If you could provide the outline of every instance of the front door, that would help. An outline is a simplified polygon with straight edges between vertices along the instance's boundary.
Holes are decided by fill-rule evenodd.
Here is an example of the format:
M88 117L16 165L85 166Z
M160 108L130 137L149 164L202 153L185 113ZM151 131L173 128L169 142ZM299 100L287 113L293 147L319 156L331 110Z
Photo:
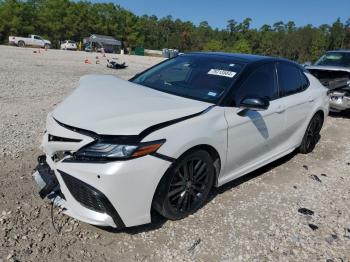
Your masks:
M235 104L239 106L240 101L245 98L250 97L260 97L270 99L270 105L267 110L259 111L240 109L236 107L229 107L225 108L225 115L228 125L228 143L226 169L222 177L220 183L224 183L250 171L254 169L271 158L271 150L274 149L271 145L279 146L280 140L284 138L285 113L284 106L278 98L278 90L276 82L276 72L274 63L270 63L261 66L250 74L246 81L239 87L235 96Z

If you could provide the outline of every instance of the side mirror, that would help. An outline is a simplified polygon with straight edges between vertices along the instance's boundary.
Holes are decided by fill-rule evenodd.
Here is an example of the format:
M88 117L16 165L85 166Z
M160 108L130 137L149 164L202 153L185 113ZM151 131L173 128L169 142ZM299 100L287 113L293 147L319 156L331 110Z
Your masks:
M309 61L305 62L303 65L304 67L309 66L311 66L313 64Z
M249 97L245 98L241 101L239 106L245 109L251 109L249 110L259 111L268 109L269 105L270 105L269 100L265 98L255 97Z

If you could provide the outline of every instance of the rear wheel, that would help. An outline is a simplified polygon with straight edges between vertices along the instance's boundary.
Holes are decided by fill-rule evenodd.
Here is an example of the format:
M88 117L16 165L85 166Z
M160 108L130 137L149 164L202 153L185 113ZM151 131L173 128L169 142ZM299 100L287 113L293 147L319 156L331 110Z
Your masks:
M25 47L25 45L24 41L19 41L18 44L19 47Z
M323 124L323 120L322 115L318 113L313 116L307 128L305 133L301 144L299 150L301 153L306 154L312 152L320 138L320 134L319 134Z
M197 211L206 201L210 191L214 183L215 175L213 161L209 154L203 150L199 150L187 154L180 158L170 170L165 175L162 179L157 189L153 205L158 212L166 218L174 220L181 219Z

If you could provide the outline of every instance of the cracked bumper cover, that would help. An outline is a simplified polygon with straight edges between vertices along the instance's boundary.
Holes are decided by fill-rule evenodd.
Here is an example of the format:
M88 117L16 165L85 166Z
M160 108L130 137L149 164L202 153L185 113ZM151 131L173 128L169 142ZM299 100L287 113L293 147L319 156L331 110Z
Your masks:
M49 192L45 189L46 196L53 201L55 205L61 207L64 213L79 220L90 224L102 226L108 226L120 228L126 226L133 226L151 222L150 212L154 193L161 177L169 166L169 162L163 160L152 156L148 156L132 160L106 163L102 164L54 162L48 155L45 160L47 164L57 180L57 184L49 188L53 190ZM43 185L38 178L38 173L45 183L47 179L42 171L33 173L36 183L42 188L39 192L43 191ZM42 193L41 197L46 197Z
M54 156L57 152L70 151L75 152L85 145L92 142L92 138L86 135L78 133L63 127L56 123L50 115L48 115L46 128L46 132L43 137L41 147L45 154L47 164L59 183L59 188L63 196L57 196L53 203L65 209L64 213L77 219L95 225L104 226L119 227L109 212L97 212L85 206L75 198L66 184L62 176L62 172L102 193L106 197L120 217L126 227L134 226L151 222L151 209L153 197L155 191L161 178L172 163L168 161L151 155L124 161L115 161L103 163L75 162L65 162L66 156L59 160L55 159ZM49 141L49 135L74 139L72 142L58 141ZM52 200L53 195L48 194Z

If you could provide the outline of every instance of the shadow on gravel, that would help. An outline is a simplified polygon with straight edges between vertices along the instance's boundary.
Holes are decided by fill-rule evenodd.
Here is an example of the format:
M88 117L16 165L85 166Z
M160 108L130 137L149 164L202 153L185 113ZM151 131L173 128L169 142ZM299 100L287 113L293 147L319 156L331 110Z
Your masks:
M334 118L339 118L350 119L350 109L347 110L346 110L339 112L331 112L330 110L329 115L330 116Z
M291 160L298 152L297 149L288 155L254 171L230 182L218 188L214 188L208 198L206 204L211 201L219 194L221 194L246 182L259 176L264 174L269 171ZM110 228L102 227L97 227L105 231L113 233L126 233L132 235L155 230L161 228L167 220L156 212L152 210L152 223L138 226L121 229Z
M212 191L211 195L209 197L208 202L215 198L218 194L222 194L226 191L236 187L248 181L266 173L267 172L291 160L294 156L298 154L298 153L297 149L291 153L271 163L243 176L225 184L218 188L214 188Z
M109 227L103 227L95 226L98 228L105 231L112 233L125 233L133 235L138 234L143 232L147 232L155 230L161 228L163 225L167 220L167 219L163 217L153 210L152 209L151 218L152 223L143 225L133 227L129 227L120 229Z

